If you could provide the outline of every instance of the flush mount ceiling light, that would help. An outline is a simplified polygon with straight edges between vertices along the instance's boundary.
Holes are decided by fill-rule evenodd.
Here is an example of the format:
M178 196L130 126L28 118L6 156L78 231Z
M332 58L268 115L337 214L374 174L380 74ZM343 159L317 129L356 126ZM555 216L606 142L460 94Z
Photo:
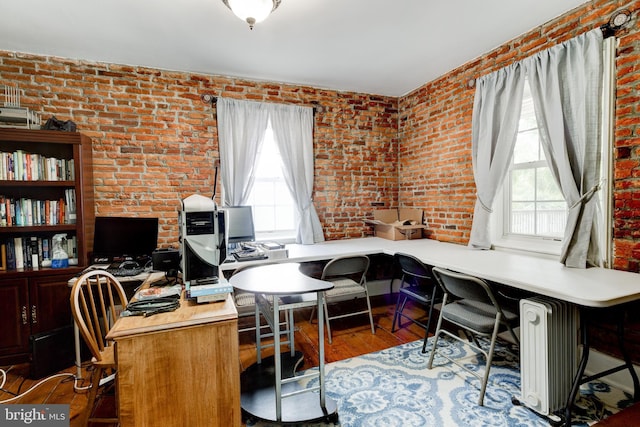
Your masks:
M236 16L249 24L251 30L255 24L264 20L279 6L281 0L222 0L223 2Z

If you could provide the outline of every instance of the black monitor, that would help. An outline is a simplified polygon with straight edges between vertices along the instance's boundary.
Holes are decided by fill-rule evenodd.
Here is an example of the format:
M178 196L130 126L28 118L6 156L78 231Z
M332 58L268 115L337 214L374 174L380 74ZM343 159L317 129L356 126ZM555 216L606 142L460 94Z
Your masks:
M255 235L252 211L251 206L236 206L232 207L225 207L224 209L225 235L227 244L234 244L246 242L251 242L255 241Z
M153 251L157 248L158 232L158 218L111 217L95 217L95 227L93 251L92 259L105 258L109 261L116 260L125 257L130 257L134 259L145 258L151 258Z

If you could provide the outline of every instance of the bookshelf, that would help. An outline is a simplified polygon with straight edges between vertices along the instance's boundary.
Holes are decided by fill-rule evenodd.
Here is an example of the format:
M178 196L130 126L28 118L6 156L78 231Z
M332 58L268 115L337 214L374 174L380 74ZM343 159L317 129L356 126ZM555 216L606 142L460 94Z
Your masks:
M91 139L81 133L41 130L0 128L0 322L6 331L0 339L0 364L19 363L31 360L30 342L40 334L56 330L66 330L71 324L68 280L88 265L88 253L93 245L94 206ZM57 234L67 234L66 249L70 259L76 259L78 263L67 268L49 268L53 246L52 237ZM16 255L16 245L21 247L21 255Z

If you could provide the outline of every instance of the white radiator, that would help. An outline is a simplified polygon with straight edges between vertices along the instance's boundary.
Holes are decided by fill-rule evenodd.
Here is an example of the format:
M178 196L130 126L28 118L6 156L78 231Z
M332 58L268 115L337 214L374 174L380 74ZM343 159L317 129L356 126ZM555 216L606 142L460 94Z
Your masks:
M539 297L520 300L520 353L521 375L521 402L528 407L544 415L549 415L563 407L570 392L577 365L577 346L578 312L576 307L570 303Z

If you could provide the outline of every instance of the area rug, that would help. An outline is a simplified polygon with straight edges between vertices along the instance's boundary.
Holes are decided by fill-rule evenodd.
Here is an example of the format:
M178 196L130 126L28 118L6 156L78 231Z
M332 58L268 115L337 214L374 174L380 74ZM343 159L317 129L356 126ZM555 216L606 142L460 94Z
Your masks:
M325 365L326 395L337 402L339 422L332 424L317 423L303 425L310 426L335 425L345 427L375 426L386 427L454 427L458 426L473 427L527 427L552 426L550 422L527 408L512 403L512 397L518 397L520 388L520 376L517 358L505 344L498 344L485 397L484 406L477 406L480 384L479 380L442 358L435 357L433 370L426 369L429 353L421 353L422 341L416 341L404 345ZM600 381L596 381L583 386L573 413L572 426L589 426L631 404L631 396ZM465 365L472 369L484 370L484 357L479 357L459 343L451 340L442 344L449 355L457 359L465 358ZM247 426L266 427L273 424L247 419ZM302 383L306 388L317 385L317 378Z

